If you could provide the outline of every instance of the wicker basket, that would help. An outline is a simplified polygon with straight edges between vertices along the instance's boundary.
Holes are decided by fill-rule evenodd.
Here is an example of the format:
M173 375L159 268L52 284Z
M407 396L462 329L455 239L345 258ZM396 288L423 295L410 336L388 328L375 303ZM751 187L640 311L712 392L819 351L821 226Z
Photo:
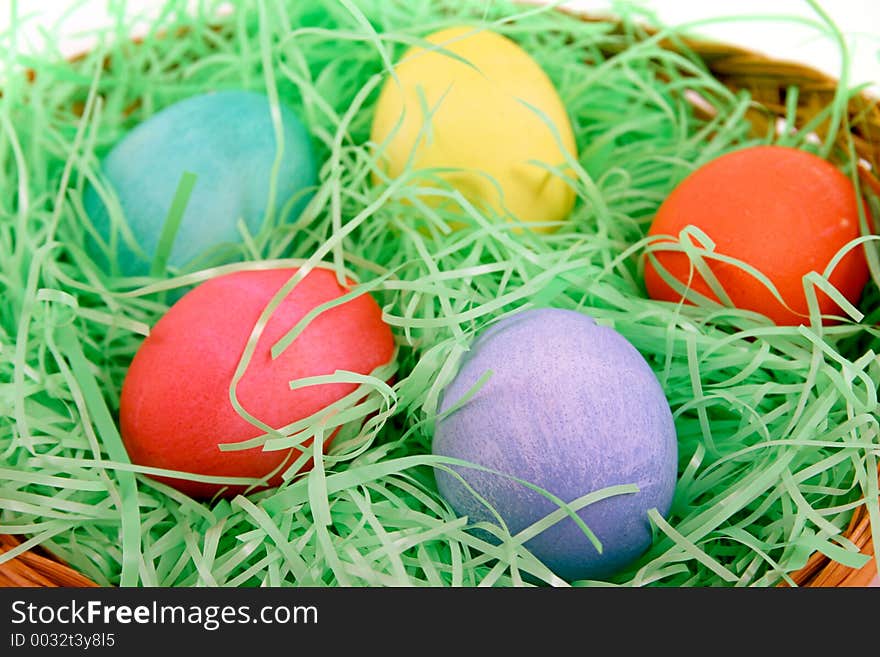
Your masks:
M758 133L764 134L786 114L786 100L789 88L797 87L797 121L806 124L833 99L839 85L835 79L810 67L798 63L773 59L740 47L707 40L678 39L676 43L662 42L663 47L674 49L683 47L701 59L716 78L732 90L747 90L754 102L747 117ZM849 136L860 159L859 172L862 181L880 195L880 101L865 93L851 99L848 107L847 126L850 132L838 131L837 142L846 149ZM0 587L88 587L97 585L38 546L0 564ZM877 565L871 558L861 570L847 567L817 552L800 571L789 574L798 587L845 587L880 586ZM874 552L869 515L866 506L860 506L853 515L845 535L867 556ZM0 535L0 553L21 548L21 541L16 536ZM612 22L622 30L621 25L608 16L577 14L582 20ZM827 134L829 125L817 127L816 133L821 139ZM697 98L693 104L698 111L707 111ZM646 37L657 33L646 27Z

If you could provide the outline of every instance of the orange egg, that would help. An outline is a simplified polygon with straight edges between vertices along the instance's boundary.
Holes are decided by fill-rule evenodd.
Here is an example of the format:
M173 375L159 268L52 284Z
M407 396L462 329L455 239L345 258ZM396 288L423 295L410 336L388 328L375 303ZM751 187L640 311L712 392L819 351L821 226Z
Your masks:
M780 146L754 146L728 153L708 162L685 178L661 204L648 233L677 240L680 231L690 225L700 229L715 243L715 251L757 269L773 283L785 304L776 299L763 282L739 266L707 257L703 258L735 307L761 313L780 325L809 324L809 310L802 277L813 271L821 275L838 251L861 234L857 195L851 180L832 164L818 156L798 149ZM857 305L869 275L863 246L856 246L841 259L829 277L830 283L850 302ZM704 278L692 267L689 257L681 251L659 250L652 253L669 275L706 297L720 301ZM683 296L666 283L647 257L645 265L645 284L652 299L679 302ZM821 314L844 315L838 304L822 291L816 290Z

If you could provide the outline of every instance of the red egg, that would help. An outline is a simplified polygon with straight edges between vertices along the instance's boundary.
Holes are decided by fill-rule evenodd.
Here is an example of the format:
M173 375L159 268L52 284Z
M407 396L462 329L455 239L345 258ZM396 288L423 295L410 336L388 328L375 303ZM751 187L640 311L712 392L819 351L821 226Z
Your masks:
M716 253L737 259L760 271L772 282L785 302L784 306L759 279L738 266L709 258L704 259L735 307L762 313L779 325L809 324L809 311L802 278L813 270L820 275L838 251L861 234L857 195L851 180L828 161L800 149L778 146L756 146L721 155L693 172L663 201L648 233L675 237L689 224L702 230L715 244ZM851 249L837 265L828 280L852 305L858 302L869 276L863 245ZM686 253L663 250L653 253L659 263L674 278L686 285L692 275L691 288L712 299L719 300L703 277L693 269ZM645 269L647 293L654 299L678 302L682 296L664 281L648 258ZM837 304L822 291L816 291L821 314L844 314Z
M133 463L165 469L225 477L263 477L299 456L299 449L264 451L260 447L224 452L217 445L252 439L265 433L237 413L230 399L230 386L251 333L266 305L297 270L289 268L236 272L203 282L181 298L156 324L135 355L124 381L120 403L121 435ZM345 370L366 374L393 359L394 339L375 299L367 293L318 314L282 353L273 360L269 350L311 310L346 293L333 272L315 268L296 284L270 316L244 374L236 388L237 398L246 411L275 429L305 418L354 391L357 385L344 383L323 384L290 390L290 381ZM155 477L196 498L239 493L244 487L199 483L179 478ZM266 483L277 487L285 465Z

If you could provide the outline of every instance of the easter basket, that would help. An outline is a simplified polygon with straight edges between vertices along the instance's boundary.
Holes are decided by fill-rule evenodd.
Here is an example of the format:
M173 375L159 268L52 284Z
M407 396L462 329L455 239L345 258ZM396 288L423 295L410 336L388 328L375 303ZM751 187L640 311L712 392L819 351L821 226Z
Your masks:
M112 375L97 378L110 405L96 410L90 390L59 394L66 382L97 368L81 351L75 375L60 365L41 372L25 346L17 350L15 329L36 324L39 307L63 308L67 316L46 321L46 334L79 318L141 337L164 303L126 287L111 294L89 272L80 281L58 274L51 285L27 280L1 335L10 373L9 391L27 389L41 413L31 414L23 392L0 397L7 428L0 440L7 486L0 494L0 586L20 587L219 584L233 586L288 583L393 585L414 580L431 585L522 584L522 574L509 575L488 556L482 557L431 493L431 477L387 469L394 483L378 488L379 475L352 484L350 497L311 512L304 502L317 492L329 498L342 489L302 483L296 495L267 497L266 506L244 499L208 512L164 489L151 487L138 506L150 544L132 539L132 508L101 489L104 473L67 487L64 468L38 465L66 461L78 472L101 468L100 458L81 445L53 448L57 427L80 425L80 416L92 416L89 440L106 428L131 346L100 357L118 364ZM686 104L709 145L715 133L723 143L790 138L794 144L821 144L830 160L845 156L866 195L880 195L880 108L868 93L843 91L835 79L801 64L775 60L739 47L683 35L676 29L647 28L642 16L611 17L503 3L484 13L484 3L417 3L402 9L393 3L279 3L241 4L234 13L217 18L207 6L194 18L172 2L162 21L133 43L120 40L70 61L34 62L29 80L10 90L12 98L28 84L44 93L55 84L58 95L45 118L53 129L44 146L53 153L65 191L56 201L68 208L49 217L54 230L69 236L81 212L72 183L74 169L90 167L84 154L108 145L141 114L205 86L227 83L227 69L250 87L286 83L286 90L309 88L303 112L331 116L317 132L335 161L321 175L338 182L340 162L361 162L347 140L366 125L348 106L367 106L377 86L359 88L368 74L333 62L339 44L375 44L387 24L407 25L390 40L396 48L414 41L418 32L454 22L465 4L473 20L492 20L511 37L545 39L547 52L576 41L592 67L612 69L616 60L643 56L602 92L648 71L669 97ZM753 487L767 486L764 496L738 508L738 524L717 523L713 540L725 545L712 555L706 534L679 533L673 521L657 533L676 554L665 561L659 547L621 584L673 586L731 585L841 587L871 585L878 577L871 525L878 523L877 404L853 391L858 374L877 377L877 310L864 310L864 318L830 348L820 335L796 352L806 370L828 351L828 361L844 373L840 381L829 375L840 394L812 399L842 430L817 417L809 430L841 440L792 470L782 469L769 476L743 468ZM412 351L396 377L405 382L447 371L429 345L434 326L451 327L433 314L411 322L415 293L396 311L393 299L385 304ZM350 460L370 472L381 471L384 458L416 463L430 473L425 441L404 449L393 438L377 443L375 455L355 438L354 455L336 460L343 474ZM309 250L343 229L337 220L317 225L320 207L296 224L306 237L285 239L289 252L270 256L307 259ZM581 303L566 275L523 285L544 303ZM419 405L432 397L425 387L412 395L386 429L392 436L417 434ZM702 409L677 396L691 445L713 420ZM304 54L284 41L284 29L327 44L314 47L326 72L303 61ZM14 139L6 170L21 171L39 142ZM83 117L93 117L103 93L103 111L125 117L104 134L93 132ZM703 444L688 450L681 469L693 486L708 451ZM341 249L324 252L366 275L387 271ZM358 521L327 531L339 509L356 506ZM745 381L775 344L739 363ZM552 74L564 88L579 87L565 61ZM863 306L880 308L875 281L869 282ZM351 94L328 101L336 84L350 78ZM137 287L161 294L174 285L139 280ZM363 68L373 77L389 64L378 56ZM323 575L310 572L308 556L326 558ZM158 71L179 86L167 91L150 76ZM370 540L345 542L344 532L368 531ZM0 114L5 134L16 135L10 112ZM119 299L141 299L139 307L120 312ZM108 472L131 473L115 454ZM49 340L52 356L65 353L64 341ZM125 77L128 90L114 97L113 83ZM803 404L791 403L791 413L808 414L807 394ZM777 527L760 538L750 533L766 523ZM419 290L415 278L390 291ZM616 299L598 296L590 303L614 305ZM32 174L49 189L58 180ZM781 416L770 409L767 432ZM165 502L175 509L164 517L157 509ZM719 332L710 339L725 342L732 334ZM66 157L62 145L76 149L78 157ZM20 447L23 435L31 441L31 452ZM126 316L120 325L111 321L113 312ZM838 343L857 356L840 356ZM443 313L464 313L441 303ZM748 435L743 423L729 431ZM190 272L187 283L207 278ZM723 478L733 488L733 468ZM423 255L430 277L432 257ZM48 245L34 262L48 258ZM718 463L737 460L727 452ZM638 336L635 319L628 335ZM65 412L78 419L67 425Z

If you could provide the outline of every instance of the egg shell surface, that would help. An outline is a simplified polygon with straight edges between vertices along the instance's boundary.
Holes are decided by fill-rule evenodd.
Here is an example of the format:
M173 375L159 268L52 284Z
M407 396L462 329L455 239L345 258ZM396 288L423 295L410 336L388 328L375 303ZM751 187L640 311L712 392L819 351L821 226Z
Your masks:
M263 477L285 462L289 465L300 452L296 450L263 451L260 447L237 451L220 451L218 444L251 439L264 433L237 413L230 400L230 388L236 368L259 316L276 293L290 280L295 268L254 271L242 271L207 280L189 291L161 317L136 353L124 380L120 403L120 431L131 460L136 464L199 474L242 477ZM276 359L271 358L270 348L311 310L346 293L333 272L316 267L300 281L273 312L260 337L245 374L236 387L238 399L247 412L276 429L307 417L355 390L355 384L329 383L290 390L289 382L304 377L331 374L340 369L366 374L392 360L395 341L375 299L366 293L318 314ZM220 492L221 486L168 477L157 478L195 497L208 497ZM280 471L267 483L272 487L281 483ZM224 494L241 492L242 486L231 486Z
M630 342L612 328L599 326L588 315L564 309L531 309L506 318L479 334L451 383L443 390L439 410L441 415L459 402L487 371L493 372L487 382L458 409L437 419L432 449L435 454L466 460L530 482L568 502L608 486L635 483L640 492L616 495L583 507L578 514L603 545L602 554L569 516L527 541L524 545L557 575L568 580L607 578L633 561L650 546L652 537L647 510L653 507L666 516L669 511L677 479L677 438L668 401L651 367ZM555 503L508 477L464 467L452 466L501 515L513 535L559 508ZM457 513L476 521L496 522L488 509L452 475L438 468L436 478L439 491Z
M137 247L132 247L111 223L107 208L93 186L85 188L84 207L101 238L109 244L114 232L115 259L123 276L148 275L174 197L185 171L197 175L167 262L173 267L202 266L204 258L213 258L223 246L241 244L241 236L236 224L241 217L253 235L258 232L270 207L277 217L283 212L286 220L296 219L308 201L311 189L318 182L316 157L307 130L291 108L279 103L282 144L277 139L269 97L257 92L232 90L200 94L177 102L152 115L124 136L102 160L102 171L118 200L123 216ZM105 270L111 266L96 239L87 239L89 253ZM280 153L274 198L270 206L270 183L279 149ZM220 255L221 261L234 259ZM218 264L214 259L204 265ZM288 213L286 203L292 203Z
M735 307L761 313L779 325L809 324L809 311L802 278L812 271L821 274L840 249L861 235L857 195L852 181L831 163L807 151L783 146L754 146L724 154L693 171L665 198L651 225L648 235L676 237L688 224L700 228L715 244L715 252L744 262L766 275L786 302L784 306L761 281L737 265L704 258ZM862 245L848 251L828 278L850 303L857 304L870 274ZM692 275L691 288L716 302L720 300L700 273L693 269L686 253L665 250L653 252L659 264L675 279L686 285ZM650 298L678 303L682 297L661 276L649 258L645 264L645 283ZM821 314L844 314L837 304L822 291L816 291Z
M377 100L370 139L382 149L380 163L391 178L399 177L410 165L414 169L448 168L454 170L433 172L477 205L519 222L558 222L569 214L575 201L575 190L560 177L535 163L566 169L566 155L576 159L576 145L570 120L554 85L534 59L514 41L493 31L466 26L455 26L428 35L424 40L444 50L415 46L406 52L386 81ZM555 227L535 224L531 229L547 233ZM437 186L426 176L417 180L420 185ZM442 202L425 194L424 202L438 204ZM542 112L552 127L536 111Z

